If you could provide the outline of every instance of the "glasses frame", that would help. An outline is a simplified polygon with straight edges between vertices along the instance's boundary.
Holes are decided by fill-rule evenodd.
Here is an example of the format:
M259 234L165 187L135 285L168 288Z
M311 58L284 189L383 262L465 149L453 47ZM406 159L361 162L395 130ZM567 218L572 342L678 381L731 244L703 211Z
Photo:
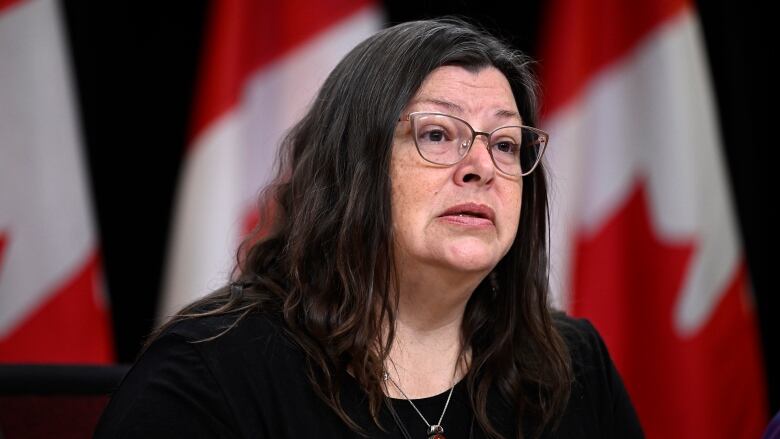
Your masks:
M490 132L477 131L465 120L459 117L448 114L437 112L411 112L404 117L400 118L398 122L409 121L414 134L417 128L414 120L415 116L443 116L452 118L462 122L471 130L472 136L467 150L460 159L450 164L434 162L425 157L421 151L417 141L417 136L413 134L415 146L421 158L426 161L433 164L443 166L452 166L458 163L467 157L476 141L477 136L481 135L486 138L486 148L496 169L504 174L516 177L523 177L529 175L540 163L549 142L549 134L542 130L534 127L523 125L507 125L499 127ZM512 174L505 171L497 164L490 146L491 135L500 129L511 128L519 128L536 133L540 138L544 139L541 149L535 162L527 172L522 172L518 175Z

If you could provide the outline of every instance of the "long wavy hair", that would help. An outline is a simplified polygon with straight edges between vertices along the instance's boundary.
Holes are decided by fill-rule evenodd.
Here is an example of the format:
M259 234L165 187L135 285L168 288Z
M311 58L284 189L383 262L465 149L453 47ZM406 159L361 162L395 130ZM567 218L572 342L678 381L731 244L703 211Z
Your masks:
M250 312L262 311L282 317L286 331L306 353L308 378L317 394L353 431L364 432L342 408L339 395L348 369L367 393L370 411L377 425L384 397L380 375L394 337L396 292L393 247L394 240L389 167L394 130L401 113L429 74L439 66L452 65L476 71L492 65L506 76L525 125L537 122L537 85L531 70L531 60L485 32L461 20L450 18L403 23L383 30L356 46L331 72L303 119L292 128L281 145L276 178L260 196L261 224L241 246L232 283L182 310L154 334L159 334L176 321L216 314L235 314L235 325ZM554 425L568 402L572 380L571 359L561 336L553 324L548 294L547 183L543 165L524 178L519 232L507 255L495 267L494 286L485 278L468 301L462 325L462 340L473 352L466 386L480 426L490 437L503 438L491 422L487 407L488 394L496 388L501 400L516 413L518 438L525 437L524 426L535 426L526 433L535 438Z

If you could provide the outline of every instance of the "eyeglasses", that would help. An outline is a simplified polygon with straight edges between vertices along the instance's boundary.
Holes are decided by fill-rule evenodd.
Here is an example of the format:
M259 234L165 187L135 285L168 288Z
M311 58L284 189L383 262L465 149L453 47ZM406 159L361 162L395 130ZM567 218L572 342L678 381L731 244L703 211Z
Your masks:
M475 131L466 121L457 117L440 113L426 112L412 112L400 121L410 121L416 147L421 157L430 163L448 166L454 165L467 156L478 135L484 135L487 141L487 149L496 168L506 174L513 176L525 176L531 173L539 163L548 143L549 135L540 129L521 125L500 127L490 132Z

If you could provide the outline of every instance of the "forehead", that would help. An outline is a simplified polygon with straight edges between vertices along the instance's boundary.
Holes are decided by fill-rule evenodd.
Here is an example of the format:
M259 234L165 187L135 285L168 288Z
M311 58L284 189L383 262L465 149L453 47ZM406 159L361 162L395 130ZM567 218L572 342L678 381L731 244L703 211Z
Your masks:
M494 67L486 67L473 72L457 66L443 66L436 69L429 74L407 107L409 111L431 110L444 112L462 116L483 113L489 113L504 117L513 117L520 118L512 91L508 81L502 73Z

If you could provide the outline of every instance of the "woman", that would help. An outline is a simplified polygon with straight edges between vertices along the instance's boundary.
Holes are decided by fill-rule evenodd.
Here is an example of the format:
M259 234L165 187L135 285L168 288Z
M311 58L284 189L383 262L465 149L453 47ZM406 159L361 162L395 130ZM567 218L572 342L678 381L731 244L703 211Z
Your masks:
M283 142L278 176L261 201L275 213L263 223L265 234L245 242L233 283L183 310L158 331L113 398L98 427L97 437L390 437L394 438L641 437L642 433L623 386L596 331L586 322L551 313L548 303L547 198L544 168L540 162L548 136L536 128L536 86L527 60L491 36L455 19L405 23L382 31L354 48L330 74L309 111Z

